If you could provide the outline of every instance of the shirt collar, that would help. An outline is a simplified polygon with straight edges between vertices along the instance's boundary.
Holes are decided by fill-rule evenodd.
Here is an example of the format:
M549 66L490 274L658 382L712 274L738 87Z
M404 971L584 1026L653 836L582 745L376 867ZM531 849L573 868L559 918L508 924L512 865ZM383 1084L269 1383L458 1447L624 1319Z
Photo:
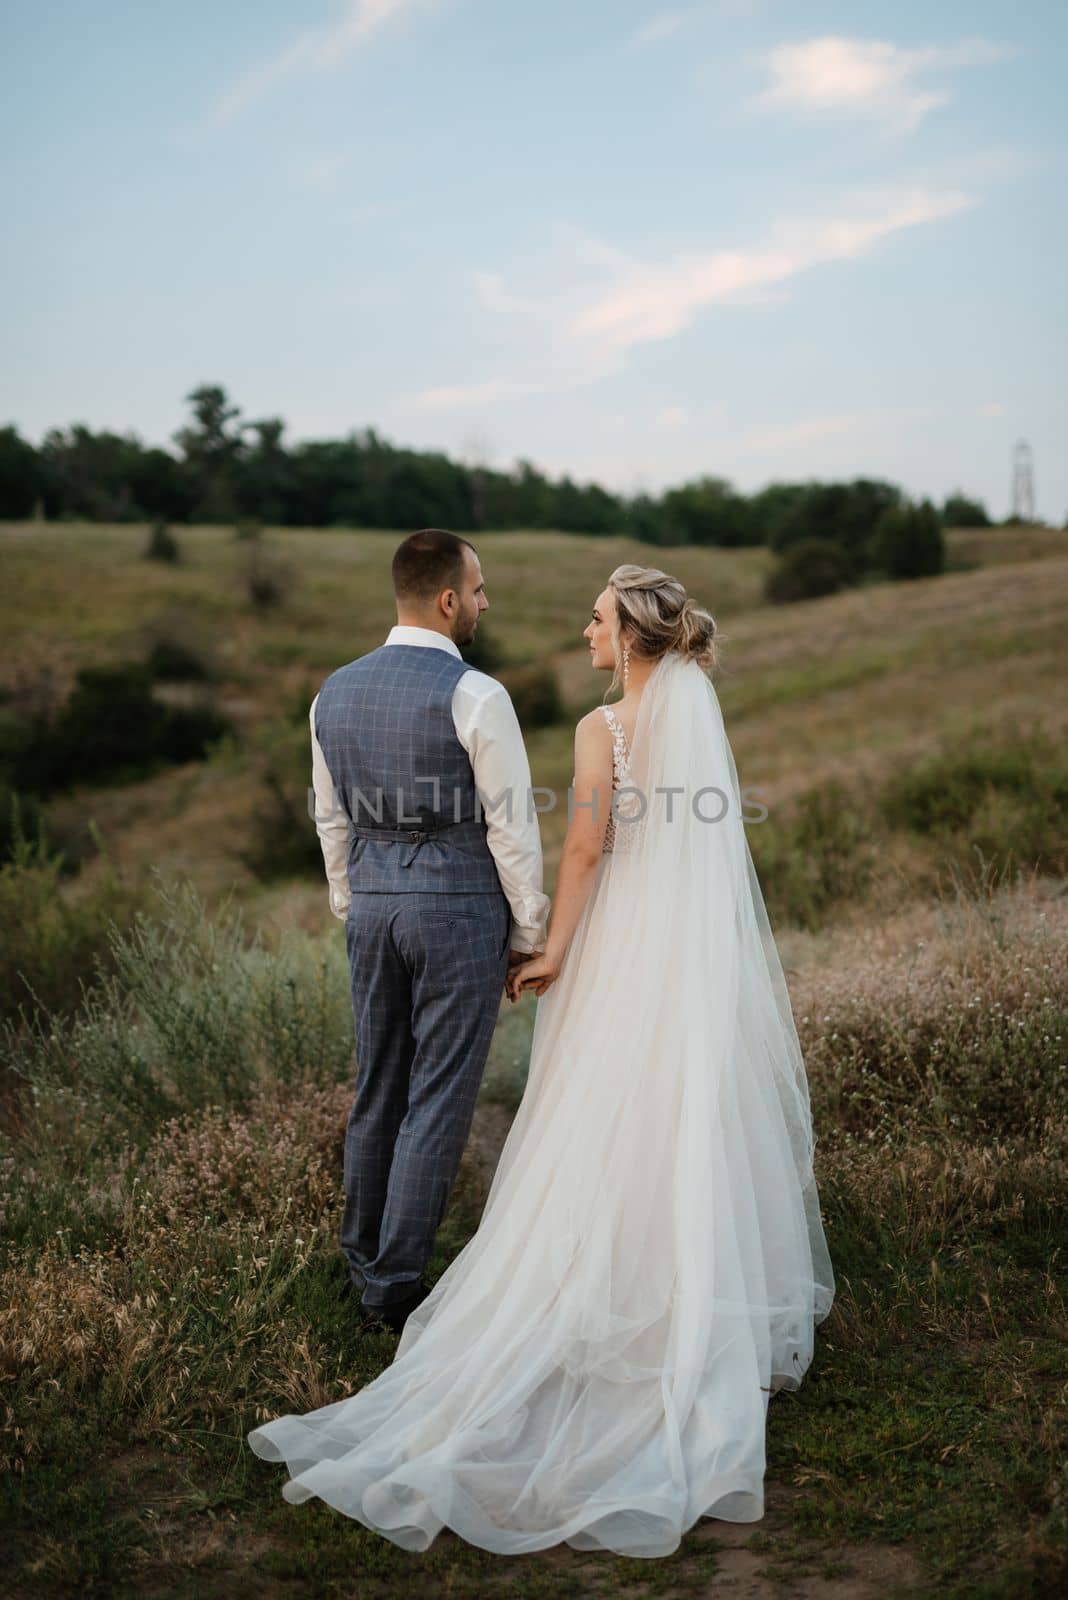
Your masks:
M398 624L393 626L385 641L386 645L400 644L440 648L459 658L461 653L455 642L437 631L413 625L404 625Z

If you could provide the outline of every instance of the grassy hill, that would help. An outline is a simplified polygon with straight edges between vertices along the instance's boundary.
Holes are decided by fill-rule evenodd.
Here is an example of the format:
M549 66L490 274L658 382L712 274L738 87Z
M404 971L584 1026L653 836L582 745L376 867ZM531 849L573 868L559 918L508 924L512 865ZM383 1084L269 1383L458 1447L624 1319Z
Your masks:
M142 658L155 641L182 639L212 672L203 684L160 683L168 704L208 694L236 728L211 754L128 782L84 784L43 803L49 835L69 850L68 871L30 856L0 870L1 979L6 1012L29 982L44 1002L43 1027L0 1030L0 1532L14 1596L154 1596L463 1594L706 1595L730 1579L752 1594L939 1596L939 1600L1045 1600L1068 1587L1068 1311L1063 1294L1068 1178L1068 771L1064 749L1068 535L1032 529L953 532L948 574L779 608L761 603L766 551L671 550L558 535L500 534L477 540L492 604L487 620L509 663L549 662L561 683L567 716L528 737L534 782L563 789L571 777L572 724L605 690L580 640L594 597L619 561L663 564L711 608L726 637L717 685L742 784L757 788L770 816L747 830L785 965L811 1087L819 1184L838 1293L801 1391L774 1397L769 1412L766 1518L754 1528L699 1522L674 1556L653 1564L558 1550L505 1563L446 1535L414 1558L319 1506L286 1506L279 1471L251 1458L244 1435L258 1418L331 1402L369 1381L393 1356L391 1336L358 1332L337 1288L341 1143L354 1070L347 960L304 805L310 699L329 670L381 641L393 619L387 575L396 534L269 530L260 561L289 563L281 605L258 613L241 576L252 552L223 529L179 529L180 566L141 561L145 528L2 526L0 718L65 698L81 666ZM502 1009L472 1135L428 1273L436 1279L476 1228L501 1144L524 1087L535 1003ZM551 888L565 815L542 819Z
M563 794L571 777L573 722L601 698L608 679L591 671L582 635L593 601L613 567L625 561L664 565L712 610L725 636L717 685L742 784L758 789L773 818L785 820L800 795L832 777L865 789L952 742L1033 728L1059 740L1067 713L1063 699L1050 692L1065 670L1068 534L1042 529L951 530L949 575L908 583L882 584L788 607L763 605L760 588L771 557L761 550L655 549L631 542L536 533L492 534L477 540L491 606L483 624L511 664L550 661L558 674L568 714L559 725L533 732L528 740L533 780ZM6 524L0 529L6 583L0 593L0 625L9 644L0 667L0 692L67 694L80 666L141 657L156 637L183 637L213 665L212 699L237 727L239 739L217 761L191 763L122 787L85 786L50 803L47 814L57 840L79 858L89 853L86 819L95 818L118 860L136 874L152 864L189 872L211 900L232 886L242 904L312 929L326 904L311 871L294 879L258 879L241 857L276 776L291 800L293 829L312 832L302 807L309 776L306 711L322 679L341 663L378 645L395 619L388 575L396 533L269 529L261 558L283 570L284 600L261 613L249 601L242 577L253 552L222 528L178 529L179 566L141 560L147 530L136 526ZM564 804L542 822L549 886L567 818Z

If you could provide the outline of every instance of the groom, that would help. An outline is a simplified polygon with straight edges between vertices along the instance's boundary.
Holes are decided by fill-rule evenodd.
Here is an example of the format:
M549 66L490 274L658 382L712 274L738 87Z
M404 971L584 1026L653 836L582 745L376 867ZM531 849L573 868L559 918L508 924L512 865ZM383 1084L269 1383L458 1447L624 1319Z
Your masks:
M545 946L549 900L542 892L542 856L537 819L529 805L531 774L515 710L504 686L464 662L458 646L471 644L488 601L477 552L469 542L443 529L427 528L403 540L391 562L398 621L383 645L328 675L310 707L316 823L328 878L330 909L345 924L356 1038L357 1089L345 1136L342 1251L363 1307L396 1331L430 1290L421 1280L466 1144L507 972Z

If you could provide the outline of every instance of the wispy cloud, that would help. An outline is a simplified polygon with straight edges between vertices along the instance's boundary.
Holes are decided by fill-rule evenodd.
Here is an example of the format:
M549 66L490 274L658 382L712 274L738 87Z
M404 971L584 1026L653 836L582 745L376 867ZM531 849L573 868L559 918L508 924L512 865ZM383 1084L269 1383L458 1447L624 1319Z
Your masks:
M776 458L826 439L848 435L866 434L875 439L885 438L891 425L897 427L909 421L929 421L936 413L931 406L907 406L800 418L790 422L749 431L730 441L732 456L759 456L767 454Z
M911 133L931 111L947 103L952 98L945 87L923 88L915 81L921 73L938 69L946 71L998 63L1015 54L1014 49L979 38L968 39L952 46L904 50L884 40L865 40L832 35L779 45L761 60L772 81L749 104L758 109L782 109L811 114L842 114L874 118L899 133Z
M471 275L471 291L507 364L494 375L476 382L428 388L408 398L407 406L422 411L475 408L511 395L563 392L623 372L634 347L673 338L688 329L706 309L716 306L740 306L788 295L791 280L819 266L861 257L895 234L951 217L978 205L977 198L960 189L916 187L899 190L880 190L847 197L829 216L780 218L762 239L740 248L686 252L661 260L641 260L573 226L559 229L556 255L537 266L536 288L526 293L508 284L500 273L482 270Z
M692 25L706 19L726 19L751 15L758 7L760 0L707 0L706 4L656 13L647 21L634 30L624 41L624 48L629 51L641 51L674 37Z
M441 412L474 409L479 409L506 393L514 393L523 387L499 378L491 378L477 383L452 385L427 388L410 397L409 404L414 411Z
M671 261L634 265L620 280L570 321L570 332L577 339L592 338L622 349L671 337L689 327L703 307L731 301L784 282L818 265L862 256L885 238L903 230L952 216L978 203L963 190L935 191L918 187L909 191L871 194L840 215L816 219L784 219L774 226L768 239L749 248L685 254Z
M303 30L283 49L246 70L223 94L215 107L214 120L216 124L229 123L287 81L336 68L356 49L405 13L439 4L441 0L346 0L340 16L333 23Z
M867 418L863 413L844 413L832 415L799 419L793 422L751 431L730 443L733 454L776 454L826 438L856 432L865 425Z
M498 313L536 314L540 308L536 298L529 296L520 296L509 291L501 274L489 271L475 270L470 275L479 302L486 311Z
M695 14L691 11L674 11L658 14L636 29L626 40L626 47L631 50L642 50L678 33Z

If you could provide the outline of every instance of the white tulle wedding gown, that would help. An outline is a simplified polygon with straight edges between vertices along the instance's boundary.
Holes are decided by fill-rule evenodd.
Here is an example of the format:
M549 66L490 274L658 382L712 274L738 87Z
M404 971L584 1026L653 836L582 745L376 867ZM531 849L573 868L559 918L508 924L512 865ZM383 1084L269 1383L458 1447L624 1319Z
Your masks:
M807 1081L783 976L744 832L736 773L714 688L701 667L670 653L646 681L630 752L617 733L615 832L555 983L538 1002L527 1085L499 1161L479 1228L406 1323L392 1364L358 1393L306 1414L278 1417L248 1434L254 1452L289 1469L282 1493L296 1503L315 1496L407 1549L424 1551L444 1525L490 1551L515 1555L559 1544L642 1557L667 1556L701 1515L752 1522L762 1518L768 1395L799 1384L813 1356L814 1327L830 1310L835 1285L818 1207Z

